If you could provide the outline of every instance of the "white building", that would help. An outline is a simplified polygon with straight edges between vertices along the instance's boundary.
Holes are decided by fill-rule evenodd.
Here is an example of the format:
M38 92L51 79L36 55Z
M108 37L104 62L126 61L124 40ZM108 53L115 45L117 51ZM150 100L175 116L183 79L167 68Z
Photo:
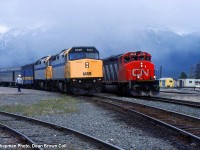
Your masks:
M200 87L200 79L178 79L177 84L178 87Z

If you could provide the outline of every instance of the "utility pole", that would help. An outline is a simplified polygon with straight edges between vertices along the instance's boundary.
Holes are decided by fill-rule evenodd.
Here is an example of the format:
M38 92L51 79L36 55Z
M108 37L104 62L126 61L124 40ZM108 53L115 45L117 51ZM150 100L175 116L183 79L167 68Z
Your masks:
M160 66L160 78L162 78L162 66Z

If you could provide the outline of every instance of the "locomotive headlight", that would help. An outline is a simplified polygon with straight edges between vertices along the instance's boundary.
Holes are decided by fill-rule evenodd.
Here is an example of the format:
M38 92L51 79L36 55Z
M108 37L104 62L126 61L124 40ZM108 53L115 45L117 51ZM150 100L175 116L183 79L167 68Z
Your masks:
M80 83L83 81L79 80L79 84Z
M156 79L156 76L154 76L154 79Z
M97 83L101 83L102 79L100 78L98 78L97 81Z
M96 80L93 80L93 82L96 82Z
M76 82L78 80L74 79L73 78L73 82Z
M137 78L140 78L140 76L137 76Z

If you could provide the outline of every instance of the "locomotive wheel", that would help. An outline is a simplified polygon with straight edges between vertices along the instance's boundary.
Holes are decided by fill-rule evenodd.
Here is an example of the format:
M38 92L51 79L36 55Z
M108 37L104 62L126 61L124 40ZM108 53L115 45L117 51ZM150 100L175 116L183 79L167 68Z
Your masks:
M71 94L72 92L72 88L70 83L67 83L66 86L66 93Z
M63 82L62 85L62 93L66 93L67 92L66 83Z

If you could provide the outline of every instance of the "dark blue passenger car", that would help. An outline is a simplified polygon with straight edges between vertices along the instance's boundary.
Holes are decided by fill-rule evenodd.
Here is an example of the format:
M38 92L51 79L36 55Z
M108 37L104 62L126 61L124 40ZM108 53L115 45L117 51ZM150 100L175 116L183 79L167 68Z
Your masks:
M23 82L25 87L29 87L29 88L33 87L34 83L34 64L27 64L29 65L22 66L21 74L22 76Z

